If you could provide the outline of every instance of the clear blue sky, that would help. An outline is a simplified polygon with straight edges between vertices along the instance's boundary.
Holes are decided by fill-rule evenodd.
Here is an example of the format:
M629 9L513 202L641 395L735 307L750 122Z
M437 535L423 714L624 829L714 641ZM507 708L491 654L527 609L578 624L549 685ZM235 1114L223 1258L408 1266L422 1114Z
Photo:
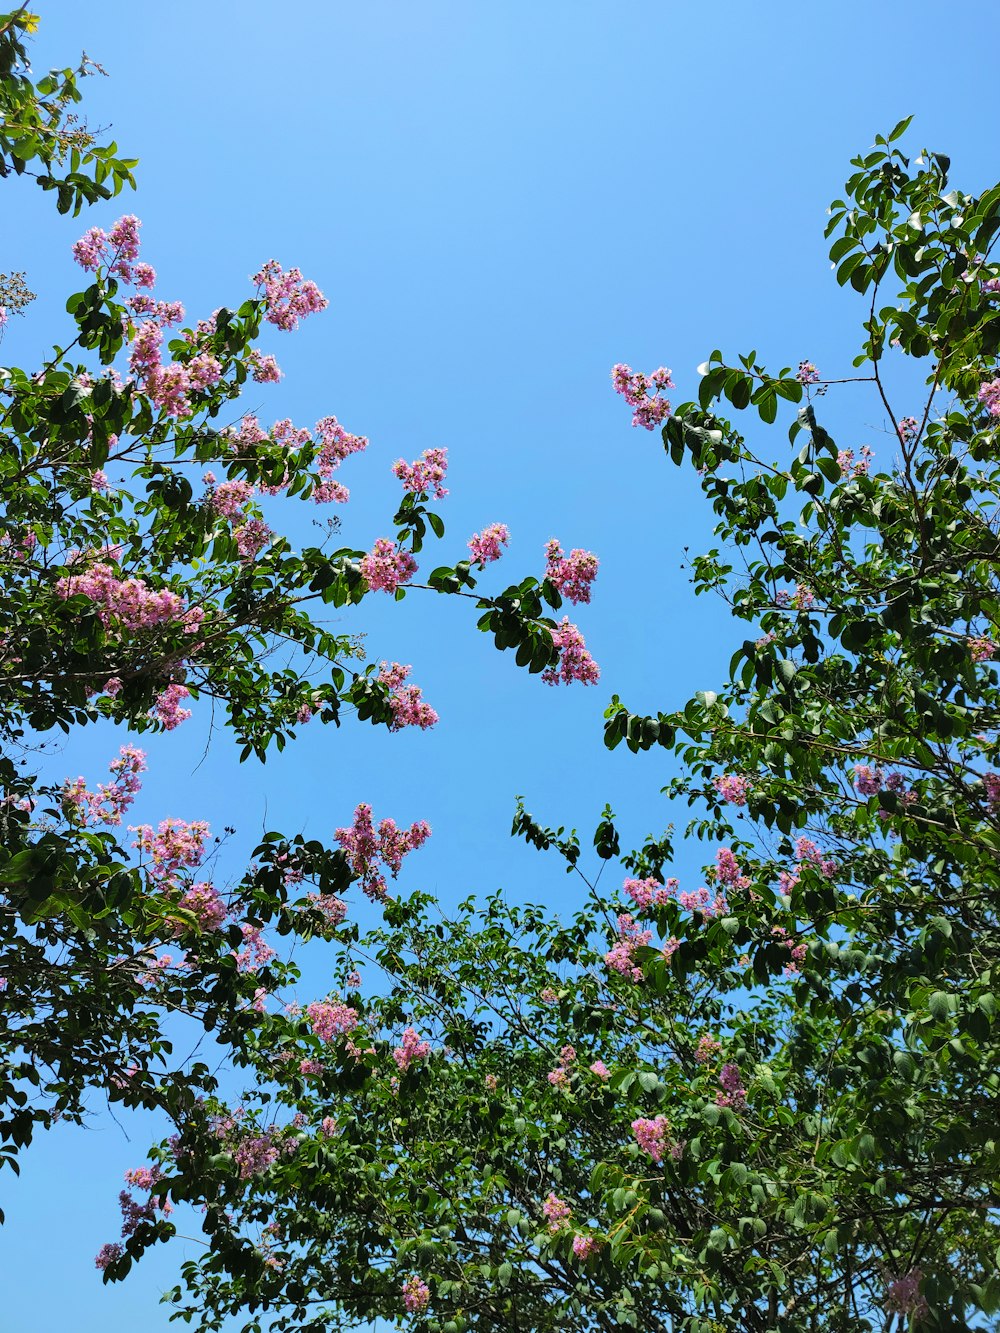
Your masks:
M37 0L44 21L34 54L36 70L73 61L82 47L109 72L85 84L91 124L111 124L124 152L141 158L138 194L73 222L27 184L3 183L1 269L24 269L40 300L6 336L1 357L30 366L65 325L62 305L79 280L68 249L83 228L133 210L143 218L144 257L158 269L160 296L181 298L194 318L249 294L247 276L271 255L315 278L331 302L327 313L269 342L287 377L247 401L268 420L287 415L306 426L328 412L373 441L368 455L345 464L344 543L364 548L386 532L398 492L391 461L443 444L452 458L441 560L459 558L469 535L490 521L507 521L514 536L501 573L540 573L545 539L593 549L602 557L594 604L576 617L604 673L596 689L549 690L475 632L468 605L414 594L402 607L370 597L350 627L366 630L370 656L407 661L443 720L432 734L393 736L357 725L313 730L262 771L216 735L205 760L206 716L149 745L151 772L136 816L199 818L237 826L244 847L265 826L329 837L362 799L401 821L428 818L435 836L407 865L406 884L435 890L445 902L502 887L515 896L571 906L573 881L507 837L515 792L545 821L591 828L605 800L617 808L626 846L671 818L658 791L670 775L664 755L603 751L600 714L614 691L636 711L673 707L718 681L735 637L720 603L694 600L680 567L685 546L707 547L711 520L690 478L666 465L657 436L634 430L608 379L613 362L673 367L680 399L694 395L696 366L714 348L757 351L775 367L809 357L827 374L845 373L858 341L859 302L832 281L822 236L826 206L847 175L848 159L909 112L917 113L909 144L951 152L956 181L973 190L998 178L996 83L984 58L1000 36L996 3L913 3L812 5L569 0L304 0L286 7L254 0L177 0L164 5ZM90 1131L53 1131L25 1160L22 1181L0 1180L9 1223L0 1236L6 1331L18 1333L165 1331L168 1314L156 1303L188 1247L179 1241L153 1255L124 1287L103 1288L91 1257L116 1232L122 1171L142 1161L156 1127L134 1119L120 1127L98 1111ZM46 774L100 777L121 736L95 728L46 758ZM844 444L890 448L881 418L861 393L827 404ZM693 878L701 855L682 855L679 870ZM781 452L784 432L776 427L768 451Z

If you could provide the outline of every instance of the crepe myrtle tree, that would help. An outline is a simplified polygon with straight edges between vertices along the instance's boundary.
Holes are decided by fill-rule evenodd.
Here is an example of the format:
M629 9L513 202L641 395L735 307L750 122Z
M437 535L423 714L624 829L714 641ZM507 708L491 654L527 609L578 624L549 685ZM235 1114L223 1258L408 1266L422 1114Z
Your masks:
M235 738L242 760L282 748L309 722L338 723L346 713L393 730L433 727L438 715L399 662L366 662L358 633L332 632L320 619L327 609L359 606L368 596L451 595L474 604L478 627L549 684L596 681L598 671L575 624L551 617L563 600L587 602L598 565L592 554L551 544L539 554L540 573L489 596L476 589L484 570L500 558L510 534L496 521L472 536L456 560L418 577L425 541L444 539L444 522L430 505L446 496L447 450L435 447L392 466L402 488L398 510L369 550L334 547L339 521L328 519L324 542L296 550L279 528L293 505L342 506L350 499L339 468L369 444L329 415L307 428L281 417L268 426L236 405L246 385L261 393L282 378L276 358L259 346L261 331L287 333L328 304L315 283L269 259L234 305L188 321L181 301L157 291L155 270L140 253L140 220L128 213L106 228L91 227L71 245L86 285L69 297L58 343L43 365L21 368L6 359L16 353L13 318L31 295L9 277L0 387L0 564L4 581L0 644L0 1163L14 1167L37 1127L86 1116L94 1094L182 1118L217 1085L207 1065L173 1054L184 1022L211 1032L235 1060L259 1043L255 1027L272 991L298 974L277 953L280 937L327 935L348 911L342 895L355 880L374 901L431 831L422 820L404 829L363 802L329 845L271 837L245 872L232 875L219 862L220 843L196 811L167 810L158 826L125 824L148 762L135 734L172 732L200 707ZM22 40L37 20L23 10L0 16L0 158L6 174L34 174L64 211L106 198L131 181L131 166L66 117L80 90L71 71L32 83ZM34 753L47 733L71 731L98 721L121 727L125 743L109 747L105 777L36 774ZM161 1232L164 1217L137 1203L127 1217L130 1238Z
M667 749L678 765L666 793L694 810L685 837L707 844L702 882L673 878L670 831L623 855L612 811L605 810L586 856L576 833L547 828L519 807L514 832L561 858L580 886L579 910L561 922L545 907L470 900L448 919L422 894L391 900L376 930L338 924L340 987L322 1005L267 1002L245 1050L252 1071L239 1114L218 1096L192 1107L175 1138L153 1151L154 1197L203 1206L206 1248L170 1295L177 1317L211 1330L240 1313L246 1330L339 1330L378 1316L426 1333L639 1329L665 1333L963 1330L997 1327L999 850L997 626L1000 267L990 256L1000 227L1000 185L974 197L950 187L942 154L902 155L905 121L859 160L827 227L838 280L863 301L863 344L851 372L826 378L808 360L771 376L753 352L731 363L716 351L702 367L697 400L670 404L671 372L613 371L640 427L660 428L669 464L693 467L717 520L718 548L692 561L695 589L725 596L741 633L726 679L656 716L634 715L616 698L607 712L606 744ZM846 380L881 417L883 432L836 444L821 424L821 408ZM134 1235L108 1279L170 1228Z

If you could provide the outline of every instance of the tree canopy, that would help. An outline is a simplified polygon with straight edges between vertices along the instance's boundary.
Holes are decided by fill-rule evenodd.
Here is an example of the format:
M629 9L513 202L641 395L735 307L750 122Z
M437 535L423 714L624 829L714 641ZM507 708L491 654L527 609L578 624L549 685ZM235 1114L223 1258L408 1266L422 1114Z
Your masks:
M605 744L673 755L672 804L692 809L684 837L705 846L703 883L675 879L671 829L625 851L610 808L588 841L517 808L512 832L562 862L579 889L578 910L561 920L547 907L471 898L448 916L431 897L389 884L430 830L400 827L362 800L332 845L269 833L228 891L212 884L208 826L171 820L119 834L146 760L130 742L111 761L110 783L42 784L24 769L28 738L109 717L131 733L179 726L188 700L213 700L246 759L262 759L313 720L431 727L434 713L398 663L365 663L355 640L319 626L311 608L420 592L474 601L479 627L549 684L597 681L577 626L548 614L589 599L597 558L550 543L544 571L488 597L476 587L506 543L502 524L473 536L466 556L415 580L425 542L442 540L443 450L395 465L404 495L387 536L366 553L324 545L297 551L270 526L271 502L344 502L338 467L366 444L328 416L309 429L221 419L247 382L275 381L279 370L254 344L265 321L289 331L326 301L300 272L265 262L250 298L188 326L177 302L156 297L131 214L76 243L90 286L68 299L72 338L39 371L3 370L3 799L0 1135L12 1166L37 1126L83 1115L87 1091L167 1112L175 1130L128 1179L121 1234L97 1256L106 1281L122 1280L150 1246L172 1238L174 1205L200 1207L206 1247L170 1295L178 1319L212 1330L236 1313L249 1331L348 1329L377 1316L429 1333L636 1329L667 1333L813 1333L900 1327L939 1333L985 1327L998 1310L997 928L1000 819L997 532L1000 306L1000 184L975 197L951 186L943 154L904 155L905 120L858 159L826 229L837 281L858 295L862 341L850 374L826 377L808 361L770 373L756 356L710 353L687 402L671 402L672 372L611 372L638 428L660 432L668 467L693 467L716 522L716 548L691 560L695 591L723 596L734 622L733 659L718 687L644 717L615 697L606 711ZM37 175L66 210L129 184L132 163L65 138L76 75L30 82L19 38L35 21L23 11L0 18L4 113L32 131L0 141L4 165ZM834 441L822 422L828 401L846 381L863 383L889 442ZM316 938L335 955L335 987L302 1007L283 998L298 969L279 955L283 940ZM180 1015L217 1035L246 1089L236 1101L206 1065L174 1060L170 1026ZM345 898L353 888L382 904L381 923L362 932ZM891 384L910 361L924 390L901 401ZM365 959L390 979L379 991L359 984Z

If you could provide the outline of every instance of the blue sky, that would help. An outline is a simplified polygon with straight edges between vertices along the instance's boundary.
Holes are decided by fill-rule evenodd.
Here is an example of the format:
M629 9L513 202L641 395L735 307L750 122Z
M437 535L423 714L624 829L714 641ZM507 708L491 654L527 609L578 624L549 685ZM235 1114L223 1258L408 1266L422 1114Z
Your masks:
M373 595L344 626L366 631L369 656L407 661L443 720L431 734L393 736L358 724L310 730L281 758L240 767L225 735L209 736L204 713L150 745L150 774L136 816L199 818L238 826L238 846L251 845L264 826L329 838L361 799L401 821L428 818L435 836L406 866L406 884L435 891L446 902L501 887L514 896L572 907L574 887L557 866L506 837L517 792L543 821L591 829L606 800L618 810L625 846L672 818L658 792L671 774L665 755L603 751L600 713L616 691L635 712L673 707L718 682L739 633L719 602L693 598L682 568L684 549L710 545L710 517L691 478L666 464L657 436L629 427L630 410L610 391L610 365L672 366L679 400L695 394L695 368L716 345L731 354L755 348L774 367L810 358L828 375L848 373L863 311L830 275L821 229L854 155L906 114L917 113L908 143L951 152L956 183L973 190L997 179L996 95L975 56L999 35L994 3L914 4L807 6L541 0L372 0L364 5L305 0L284 10L257 0L140 5L38 1L44 22L33 52L36 70L73 61L82 47L109 72L85 84L91 125L111 124L124 153L140 157L138 193L71 221L25 183L4 182L1 268L23 270L40 299L6 336L1 357L30 367L65 326L64 298L81 284L68 248L83 228L134 210L143 220L144 257L158 269L160 296L182 299L195 319L249 294L248 276L272 255L318 281L331 306L296 333L268 339L286 378L247 399L246 408L308 424L329 412L373 443L340 472L353 494L343 517L345 544L364 548L385 532L399 492L390 463L442 444L452 460L440 563L461 557L468 535L493 520L509 523L514 540L494 580L541 572L546 538L595 550L602 560L593 605L575 616L603 672L597 688L548 689L476 632L470 604L415 594L400 606ZM115 1233L121 1172L142 1161L155 1127L96 1115L92 1130L55 1132L30 1152L20 1182L3 1181L8 1224L0 1237L9 1330L168 1328L158 1297L185 1254L183 1241L153 1255L124 1287L102 1288L91 1257ZM890 450L882 416L857 385L821 408L842 444ZM122 737L95 727L47 756L45 773L100 779ZM678 859L689 879L712 853L691 849ZM762 450L780 457L786 445L780 421ZM294 515L294 537L310 540L305 519Z

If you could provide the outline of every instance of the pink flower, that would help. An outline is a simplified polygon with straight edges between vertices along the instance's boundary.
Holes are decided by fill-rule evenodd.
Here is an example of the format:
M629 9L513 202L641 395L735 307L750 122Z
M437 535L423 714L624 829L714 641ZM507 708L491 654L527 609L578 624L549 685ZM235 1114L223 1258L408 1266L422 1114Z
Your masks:
M320 1126L320 1132L322 1136L328 1138L333 1137L337 1129L337 1122L333 1117L327 1116L322 1119Z
M404 1032L401 1045L393 1050L393 1059L400 1073L405 1073L415 1061L421 1061L427 1058L430 1053L430 1044L426 1041L421 1040L417 1032L409 1026Z
M746 805L751 786L750 780L744 777L733 775L720 775L713 779L713 783L721 797L729 803L741 807Z
M412 668L395 662L391 664L382 662L378 680L389 688L389 702L393 712L392 730L398 730L408 726L416 726L422 729L433 727L439 720L439 715L430 705L423 701L420 687L404 684Z
M572 1210L569 1204L557 1197L554 1193L550 1192L542 1205L542 1213L548 1224L549 1232L555 1234L568 1225L572 1214Z
M509 544L509 531L506 525L501 523L495 523L484 528L482 532L474 534L467 544L472 554L473 562L482 567L499 559L502 554L501 548Z
M854 784L860 795L869 797L877 794L883 788L883 771L877 767L873 770L870 766L858 764L854 766L855 777Z
M671 406L666 398L660 396L662 391L674 387L670 370L661 367L649 376L633 372L627 364L619 363L612 368L612 379L615 391L623 396L628 404L635 409L632 420L633 427L641 426L651 431L670 414ZM653 388L653 397L648 396L649 388Z
M94 471L90 475L90 483L93 490L99 493L107 492L109 488L109 480L106 473L99 469Z
M611 1072L607 1067L602 1060L597 1060L589 1066L591 1072L604 1082L611 1078Z
M154 715L167 731L174 729L191 716L191 710L179 707L180 700L190 696L190 691L181 684L171 684L157 698L153 708Z
M429 838L431 831L426 821L415 821L408 830L400 830L391 818L382 819L376 832L372 820L372 807L364 802L356 807L353 826L335 829L335 838L347 855L353 873L360 879L362 889L370 899L379 900L386 896L387 888L380 861L396 878L405 855L419 847Z
M245 561L254 560L270 542L273 535L272 530L261 520L253 518L247 520L238 527L234 528L233 534L240 557Z
M410 581L417 568L416 562L410 553L396 547L395 543L389 538L379 538L375 543L371 552L364 556L360 563L361 572L372 590L380 590L393 593L402 585Z
M969 650L973 661L977 663L991 659L996 651L996 645L988 636L980 636L968 639Z
M657 1164L662 1163L666 1148L665 1138L669 1129L669 1123L666 1117L661 1114L652 1119L639 1117L631 1123L632 1132L640 1149L644 1152Z
M711 1063L722 1048L721 1043L716 1040L706 1033L699 1040L695 1053L697 1063L702 1064Z
M281 379L282 375L274 356L269 354L263 354L255 349L248 355L248 363L252 368L252 377L255 382L262 383L276 383Z
M573 1239L572 1248L575 1257L585 1261L602 1248L602 1242L595 1238L577 1234Z
M978 391L978 398L986 407L990 415L996 417L1000 416L1000 377L982 384Z
M317 470L322 477L329 477L330 474L349 454L366 450L369 442L367 438L348 433L340 424L335 416L327 416L316 423L316 434L320 445L317 457Z
M433 448L424 451L418 460L408 464L401 458L393 464L393 473L403 484L404 490L411 493L428 495L433 493L434 497L440 499L446 497L448 492L443 483L447 470L447 450L443 448Z
M122 688L122 682L120 678L111 676L105 684L104 689L104 693L113 698L117 697Z
M244 947L234 954L238 972L253 972L266 965L277 956L276 952L266 941L261 928L245 922L240 928Z
M547 563L545 577L572 603L590 603L590 586L596 577L599 563L595 554L577 548L571 551L570 556L565 556L558 541L553 538L548 541L545 548Z
M122 1258L123 1248L120 1243L112 1242L102 1246L95 1258L95 1267L102 1272Z
M596 684L600 676L599 668L587 649L582 635L576 625L570 623L565 617L561 624L550 631L555 645L559 652L559 661L557 665L547 668L542 674L542 679L545 683L553 685L561 683L569 684L577 680L586 685Z
M346 1035L358 1026L360 1019L356 1010L342 1001L315 1001L306 1006L306 1014L313 1031L322 1041L329 1042L339 1035Z
M97 227L89 229L72 247L73 258L85 269L91 271L96 271L103 259L107 246L107 237L103 230Z
M808 361L801 361L795 377L801 385L807 385L813 384L818 382L820 378L819 373L815 365Z
M327 480L314 485L311 494L311 498L314 503L346 503L349 499L350 493L347 487L335 480Z
M269 260L251 279L259 287L263 287L266 306L265 318L284 332L296 329L300 319L326 308L328 303L314 282L304 279L298 267L284 272L276 260Z
M904 444L915 440L919 432L919 424L916 418L911 416L907 416L900 419L898 424L897 431L900 441Z
M337 926L344 920L347 914L347 905L344 901L333 895L318 895L310 892L308 899L314 908L320 912L331 926Z
M402 1298L404 1307L408 1313L418 1313L427 1308L430 1300L430 1289L419 1277L412 1275L407 1277L402 1286Z
M920 1318L928 1313L928 1304L919 1290L923 1275L919 1268L914 1268L904 1275L889 1282L886 1293L885 1308L891 1313L906 1316Z
M716 1104L722 1107L727 1107L737 1111L745 1109L747 1094L742 1082L741 1074L738 1066L732 1062L723 1065L719 1075L719 1081L723 1088L716 1096Z
M211 497L211 507L213 511L223 517L231 519L240 513L243 505L251 498L254 492L253 486L245 480L233 480L221 483L215 489Z
M634 962L633 954L637 948L648 946L652 938L652 932L648 930L640 931L631 915L623 913L618 915L619 938L615 945L605 956L605 962L609 968L632 981L639 982L643 980L642 968Z
M228 908L211 883L199 882L186 891L179 901L178 906L185 911L195 916L202 931L207 932L219 931L229 914Z
M209 825L203 821L188 822L168 818L159 824L158 831L154 834L151 826L145 825L129 829L138 835L132 846L149 855L150 861L146 868L151 879L171 883L180 869L198 867L204 857L204 843L209 831Z

